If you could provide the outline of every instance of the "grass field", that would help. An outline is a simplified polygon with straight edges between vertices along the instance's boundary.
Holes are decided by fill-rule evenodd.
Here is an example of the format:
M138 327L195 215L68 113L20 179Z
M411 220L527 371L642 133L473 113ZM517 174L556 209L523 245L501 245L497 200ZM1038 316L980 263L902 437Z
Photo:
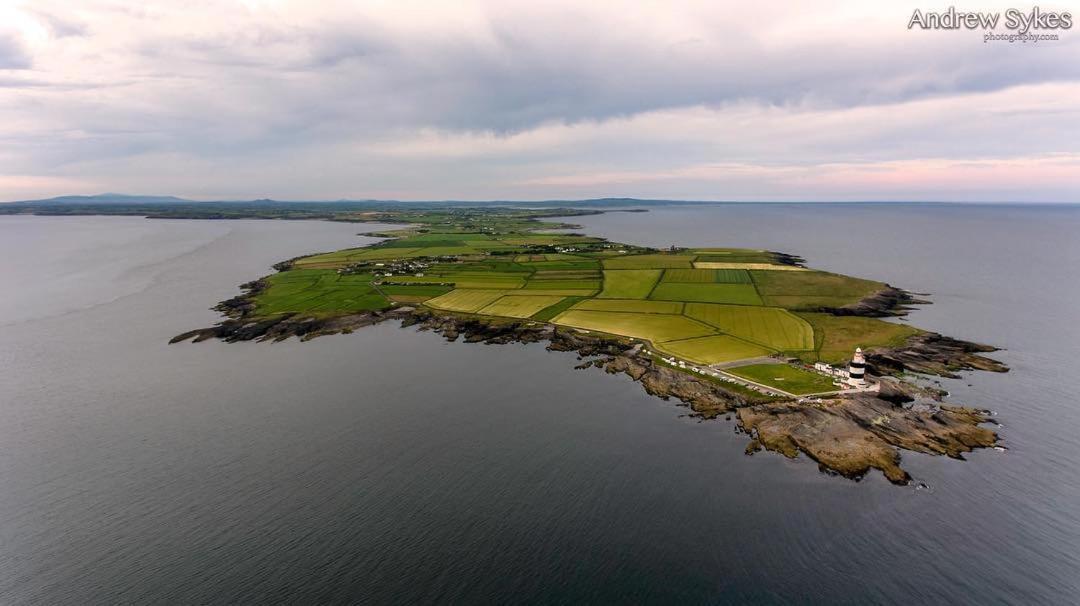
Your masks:
M407 241L403 239L397 242L407 242L411 244L421 243L426 246L439 244L432 244L430 243L451 239L457 241L468 241L470 244L476 241L489 241L493 239L493 235L478 233L455 233L451 234L441 233L429 233L410 236ZM383 246L390 245L392 243L387 243Z
M832 378L787 364L756 364L725 369L725 372L750 380L763 385L770 386L795 395L802 395L834 391L838 389L833 384Z
M679 283L660 283L650 294L649 299L694 302L706 302L747 305L762 305L762 301L753 285L747 284L701 284Z
M686 252L698 255L696 260L706 262L728 262L751 263L772 263L776 262L776 258L772 253L765 251L745 249L719 248L696 248Z
M849 359L856 347L869 348L901 345L910 337L920 332L919 329L906 325L888 322L879 319L850 316L836 316L820 313L805 313L799 312L798 316L806 320L813 326L815 335L815 351L801 353L797 356L807 362L821 361L833 364L843 363Z
M528 290L534 289L543 290L550 290L555 289L559 290L572 289L596 291L600 289L600 280L539 280L533 279L524 284L524 288Z
M766 356L774 352L761 346L727 335L718 335L664 342L656 345L657 349L700 364L709 365L756 357Z
M458 289L513 289L520 288L526 285L526 281L519 277L507 276L459 275L448 275L439 277L439 281L452 282ZM423 278L416 278L417 281L430 281L434 278L425 275ZM390 278L396 281L399 278Z
M707 271L714 271L716 275L716 282L720 283L741 284L754 284L748 271L744 269L715 269Z
M599 270L537 270L532 275L531 280L599 280L603 277Z
M450 292L453 288L444 286L418 284L416 285L384 285L380 286L380 290L387 295L395 298L399 296L420 297L427 299L439 296Z
M663 274L662 281L667 282L690 283L713 283L718 281L716 271L707 269L666 269Z
M784 265L769 263L741 262L725 261L718 262L711 261L695 261L693 267L700 269L722 269L745 270L762 270L792 272L801 272L808 271L804 268L790 265Z
M732 361L782 351L810 361L843 362L854 348L902 344L916 329L870 318L842 317L810 312L853 303L882 288L883 283L780 264L776 254L759 250L720 248L679 249L670 253L573 234L539 234L532 231L547 225L530 217L535 210L402 211L399 219L413 226L395 233L400 237L371 246L318 254L295 260L292 268L266 278L270 286L254 298L257 316L296 312L321 316L389 308L393 303L422 303L435 309L492 316L530 319L648 340L665 352L703 364ZM387 271L397 275L375 277Z
M650 254L646 255L638 255L622 256L604 259L603 263L604 269L654 269L677 268L691 268L695 257L691 255L677 255Z
M822 307L839 307L857 302L885 287L883 283L819 271L789 272L763 271L752 271L751 275L758 290L767 305L771 305L796 309L812 309Z
M437 309L470 313L474 313L505 295L507 291L497 290L472 290L458 289L428 301L426 304Z
M587 290L583 289L563 288L527 288L519 290L519 294L540 295L553 295L583 297L590 297L596 295L597 291L596 289Z
M528 318L542 310L563 301L563 297L557 296L535 295L507 295L480 309L477 313L488 315L505 316L519 318Z
M603 275L603 289L598 297L605 298L628 299L643 299L647 297L662 274L662 270L656 269L640 269L636 270L604 270Z
M600 266L599 262L594 260L576 260L572 261L531 261L520 264L532 270L581 270L598 269Z
M581 311L572 309L561 314L553 320L557 324L613 334L647 339L655 343L666 341L713 334L715 329L680 315L671 315L594 311Z
M562 298L559 302L544 309L534 314L530 319L546 322L550 321L555 317L567 310L577 303L585 299L585 297L575 296L568 296Z
M662 282L691 283L714 283L737 284L753 284L749 273L742 269L669 269L664 272Z
M378 293L370 284L371 276L339 276L334 270L301 270L276 274L265 278L271 286L255 297L256 311L262 315L272 315L284 313L310 313L314 315L326 315L383 309L390 306L390 301Z
M814 332L812 327L806 320L784 310L775 308L701 303L687 303L684 311L685 315L713 326L726 333L781 351L815 350Z
M682 314L684 305L680 302L656 301L632 299L587 299L574 306L574 309L590 311L604 311L669 314Z

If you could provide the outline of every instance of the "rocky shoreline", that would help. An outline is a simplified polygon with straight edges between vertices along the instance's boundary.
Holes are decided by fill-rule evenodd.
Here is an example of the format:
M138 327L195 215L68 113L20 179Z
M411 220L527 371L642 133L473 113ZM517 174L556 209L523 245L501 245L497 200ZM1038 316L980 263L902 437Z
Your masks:
M918 333L903 346L868 351L869 368L882 382L881 393L846 394L825 399L785 399L738 391L730 385L662 365L629 339L597 336L538 322L491 319L432 311L412 306L326 318L289 314L267 318L250 317L254 309L252 298L267 285L261 280L242 285L246 292L215 307L228 317L216 326L189 331L174 337L169 343L215 339L226 341L279 341L295 336L304 341L323 335L349 333L359 328L391 320L437 333L451 341L494 344L547 342L548 350L576 352L582 362L577 368L600 368L611 374L623 373L641 384L647 393L686 406L698 418L735 417L738 431L748 435L747 455L765 449L794 459L801 452L818 463L821 470L857 480L876 468L895 484L908 484L912 478L900 465L902 450L960 458L974 449L995 446L999 436L983 424L992 422L990 411L941 404L942 393L890 377L906 371L953 377L958 370L977 369L1005 373L1005 365L981 355L996 348L952 339L936 333ZM860 315L897 315L903 305L916 300L909 293L891 288L849 310Z
M888 285L886 287L864 298L857 303L842 307L824 307L817 310L822 312L840 316L889 317L895 317L907 315L913 309L912 305L928 304L929 301L918 299L911 292Z

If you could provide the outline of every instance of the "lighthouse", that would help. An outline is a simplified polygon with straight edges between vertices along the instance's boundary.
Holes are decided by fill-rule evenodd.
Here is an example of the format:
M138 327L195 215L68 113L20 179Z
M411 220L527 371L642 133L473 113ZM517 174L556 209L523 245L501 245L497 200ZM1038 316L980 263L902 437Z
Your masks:
M865 378L865 372L866 362L865 357L862 352L861 348L857 348L849 365L849 376L848 383L855 387L863 387L867 385Z

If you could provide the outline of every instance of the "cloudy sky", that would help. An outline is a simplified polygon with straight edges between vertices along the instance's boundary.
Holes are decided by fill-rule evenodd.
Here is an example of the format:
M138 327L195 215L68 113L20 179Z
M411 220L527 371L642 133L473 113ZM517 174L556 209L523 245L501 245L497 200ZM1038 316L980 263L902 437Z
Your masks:
M678 2L534 1L523 2L298 1L0 0L0 201L108 191L211 199L269 197L281 199L539 199L617 196L722 200L909 200L1080 201L1080 26L1038 45L984 41L981 31L908 31L912 8L940 10L952 3L889 2ZM958 10L1000 11L1023 3L957 0Z

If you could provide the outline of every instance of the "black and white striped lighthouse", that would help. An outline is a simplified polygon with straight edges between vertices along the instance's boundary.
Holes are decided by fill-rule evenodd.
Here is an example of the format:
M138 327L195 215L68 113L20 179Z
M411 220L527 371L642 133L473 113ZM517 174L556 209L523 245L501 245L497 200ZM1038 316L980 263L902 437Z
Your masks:
M848 381L850 385L860 387L866 385L865 375L866 361L861 348L857 348L853 357L849 365L849 377Z

